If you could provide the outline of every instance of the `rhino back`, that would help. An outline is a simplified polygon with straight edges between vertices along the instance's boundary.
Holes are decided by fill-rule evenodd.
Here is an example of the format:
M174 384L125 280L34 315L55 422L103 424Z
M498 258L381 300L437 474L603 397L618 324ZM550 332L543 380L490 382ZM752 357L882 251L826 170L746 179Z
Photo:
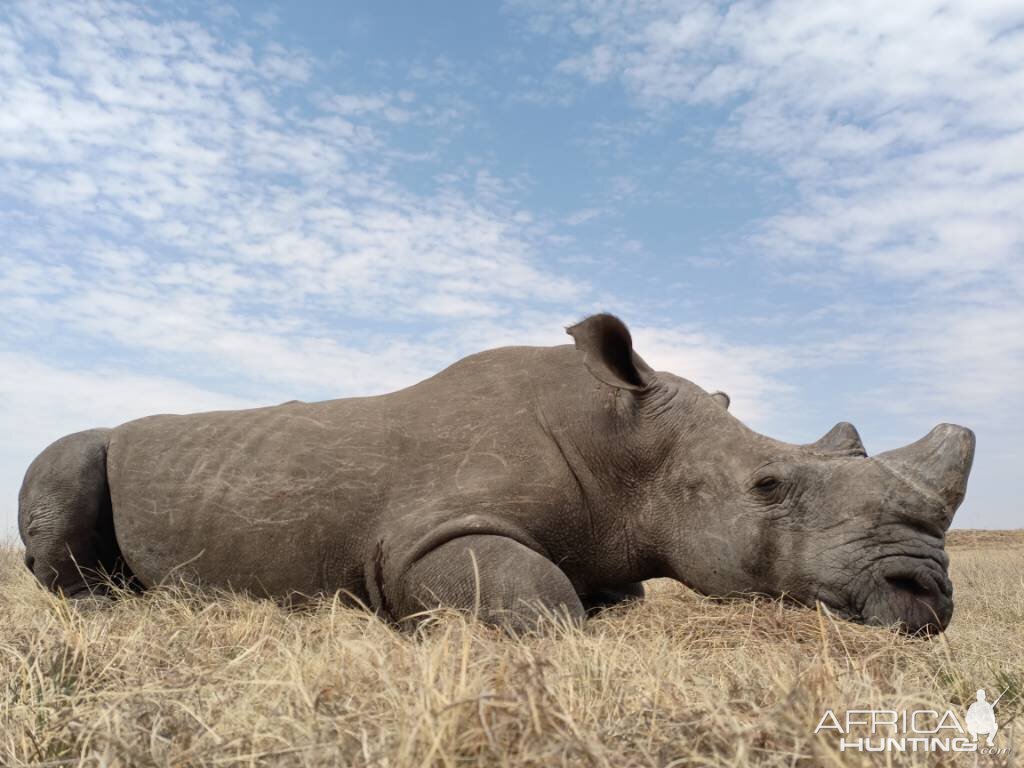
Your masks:
M536 393L548 380L563 384L576 361L567 348L504 348L470 356L417 385L388 395L276 406L251 410L155 416L130 422L112 431L108 455L108 475L118 541L130 565L143 583L154 584L171 575L273 595L349 590L365 601L363 574L367 555L382 537L409 544L443 522L470 512L493 509L543 533L553 525L545 518L568 504L573 486L543 425Z

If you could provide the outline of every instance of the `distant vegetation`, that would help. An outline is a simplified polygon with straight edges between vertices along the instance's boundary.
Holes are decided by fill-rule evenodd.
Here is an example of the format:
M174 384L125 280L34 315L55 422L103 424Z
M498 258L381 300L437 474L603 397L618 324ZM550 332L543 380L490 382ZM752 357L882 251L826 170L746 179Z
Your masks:
M267 601L167 591L80 611L36 588L13 546L0 552L0 765L122 765L628 766L865 765L884 764L885 757L838 753L834 734L812 734L826 708L963 709L979 687L1006 692L997 706L1001 746L1014 745L1016 765L1024 760L1024 587L1024 536L1020 533L953 531L949 537L957 608L948 634L930 643L837 621L822 612L791 609L774 602L711 602L671 582L654 583L647 603L606 613L578 630L557 627L545 636L514 640L460 616L439 616L416 635L398 633L368 614L325 601L311 609L289 612ZM966 765L973 756L892 755L891 765ZM1010 765L1004 758L982 758L983 765Z

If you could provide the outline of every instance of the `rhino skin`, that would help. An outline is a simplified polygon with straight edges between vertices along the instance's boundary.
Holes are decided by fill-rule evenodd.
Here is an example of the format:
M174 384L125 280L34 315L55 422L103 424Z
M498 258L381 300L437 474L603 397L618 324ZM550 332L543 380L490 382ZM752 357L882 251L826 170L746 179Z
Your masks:
M387 395L188 415L159 415L67 436L44 450L28 469L19 499L19 524L28 566L44 586L73 598L102 593L110 579L141 589L180 580L288 600L338 592L396 622L438 606L476 611L483 620L515 629L534 627L540 614L563 614L575 620L600 607L643 596L642 580L669 576L708 596L769 595L813 607L818 601L844 618L929 634L946 629L954 609L943 536L964 496L975 440L967 428L943 424L912 445L868 458L854 426L843 422L810 445L787 444L753 432L728 412L729 399L670 373L653 371L633 350L628 328L614 315L597 314L567 329L576 344L551 347L505 347L471 355L423 382Z

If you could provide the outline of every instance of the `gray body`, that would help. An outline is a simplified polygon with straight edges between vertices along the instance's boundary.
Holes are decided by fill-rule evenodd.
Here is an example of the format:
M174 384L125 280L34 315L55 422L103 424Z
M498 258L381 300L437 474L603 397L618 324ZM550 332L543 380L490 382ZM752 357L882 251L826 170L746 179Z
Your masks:
M641 595L640 580L672 576L707 594L782 594L809 605L818 599L852 619L902 623L909 631L944 629L953 610L942 535L962 497L974 445L969 430L945 424L915 446L868 460L853 428L842 424L811 447L781 443L751 431L727 412L728 400L669 373L654 373L633 350L626 326L610 315L596 315L569 329L577 344L546 348L510 347L474 354L415 386L388 395L181 416L162 415L69 436L49 447L29 468L21 494L19 521L29 566L45 585L74 597L100 590L96 569L143 588L178 579L291 600L339 591L396 620L437 605L478 609L484 619L515 627L533 625L538 611L557 611L578 619L589 608Z

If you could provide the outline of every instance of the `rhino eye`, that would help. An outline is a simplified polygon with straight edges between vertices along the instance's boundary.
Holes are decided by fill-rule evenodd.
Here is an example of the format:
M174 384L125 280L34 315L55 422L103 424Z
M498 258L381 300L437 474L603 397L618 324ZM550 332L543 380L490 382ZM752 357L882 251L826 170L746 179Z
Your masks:
M781 488L782 484L781 480L773 476L766 476L761 478L754 483L753 488L757 493L767 496L773 495Z

